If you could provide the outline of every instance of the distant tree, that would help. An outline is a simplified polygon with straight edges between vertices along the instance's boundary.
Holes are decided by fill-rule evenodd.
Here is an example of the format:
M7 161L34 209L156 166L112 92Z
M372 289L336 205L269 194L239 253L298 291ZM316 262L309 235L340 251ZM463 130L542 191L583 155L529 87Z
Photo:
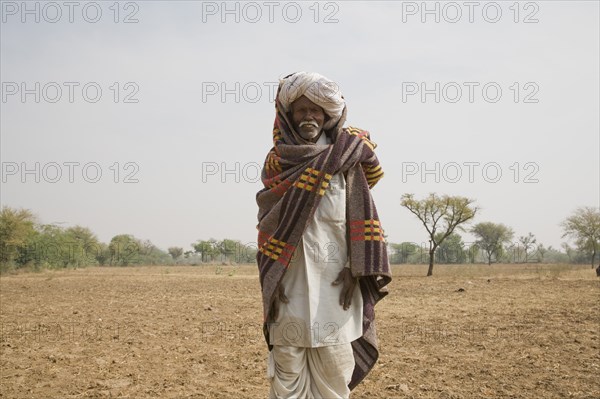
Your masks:
M574 248L570 246L568 242L564 242L559 245L563 249L564 253L567 257L569 263L575 263L575 259L574 258L575 252L576 252Z
M16 209L4 206L0 212L0 264L8 264L12 262L18 257L20 250L26 247L31 235L34 233L35 217L28 209Z
M591 262L592 268L594 268L594 262L600 246L600 212L598 208L590 207L579 207L572 215L568 217L561 223L564 233L562 237L569 237L574 239L579 250L588 254Z
M96 253L95 255L99 265L103 265L102 266L111 264L110 263L110 252L107 244L100 242L97 248Z
M544 261L548 263L569 263L570 261L566 253L561 252L561 251L556 249L551 246L548 246L544 255Z
M486 255L488 265L492 264L492 258L499 259L500 257L503 245L511 240L514 233L510 228L502 224L498 224L490 222L482 222L477 224L471 229L471 233L477 237L476 243Z
M256 263L256 255L258 251L255 243L243 245L239 242L238 254L237 252L236 258L239 263Z
M400 264L411 263L414 258L415 254L418 254L420 248L417 244L410 242L404 242L400 243L390 243L391 254L390 259L390 263L395 264Z
M149 240L140 240L131 235L124 234L113 237L108 247L110 258L110 264L122 266L135 265L152 265L167 264L171 261L171 257L167 252L162 250L157 247Z
M172 256L173 260L178 260L176 259L183 255L183 248L177 247L171 247L169 248L168 249L168 253Z
M480 246L476 243L472 243L470 247L465 251L469 262L470 263L474 264L477 260L477 256L478 254L481 250Z
M564 241L561 245L561 246L564 250L569 260L569 264L573 262L572 256L573 250L569 244L565 242Z
M100 243L96 235L88 228L76 225L76 226L67 228L64 232L69 254L69 265L77 267L92 265L96 265L99 263L97 255L101 247Z
M18 262L23 265L28 264L32 264L36 266L54 268L61 268L69 266L72 260L72 257L69 250L69 238L62 227L52 224L45 224L41 225L36 225L34 234L29 237L27 248L22 251Z
M208 240L200 240L197 242L192 244L193 249L194 247L195 252L201 255L201 259L204 264L220 253L218 246L218 241L212 238Z
M142 245L139 240L135 239L132 235L122 234L113 237L108 247L110 256L110 264L112 265L125 266L140 262L140 253L142 249Z
M256 263L256 255L258 251L256 243L252 242L245 244L238 240L234 240L235 245L234 246L235 253L234 254L234 261L237 263Z
M474 217L479 208L472 205L474 200L459 196L437 195L432 192L429 196L421 200L415 200L413 194L405 194L402 196L401 205L406 208L420 220L425 228L429 236L430 245L429 254L429 265L427 276L431 276L433 272L434 260L434 255L437 248L456 228L463 230L461 225Z
M539 262L544 262L544 256L548 250L547 247L546 249L542 243L539 243L537 247L538 259Z
M235 240L229 239L224 239L218 242L217 246L218 250L221 255L221 262L225 261L230 262L232 255L236 254L236 252L240 247L240 242Z
M529 249L535 246L533 245L536 244L537 240L534 235L530 232L527 236L523 236L519 237L519 241L522 245L525 256L525 263L529 262L528 261Z
M143 242L130 235L123 234L113 237L109 245L100 242L94 233L88 228L77 225L66 229L56 225L59 223L47 224L38 224L30 211L22 209L17 210L4 206L0 212L0 265L9 264L19 267L26 266L59 268L66 267L78 267L90 265L100 265L159 264L170 261L169 255L155 246L148 240Z
M452 233L444 240L440 244L436 253L436 258L439 263L464 263L467 257L465 251L464 247L464 243L460 235L456 233ZM440 234L442 233L438 233L438 239L441 239Z
M41 225L35 224L32 231L27 236L26 244L19 247L18 254L14 260L18 266L32 265L36 267L49 267L53 268L72 267L79 267L99 264L98 255L102 253L103 246L89 228L78 226L70 227L65 229L55 224L45 224Z
M140 255L139 259L137 263L147 265L154 265L167 264L171 262L172 260L168 252L162 250L156 246L149 240L146 240L141 243Z
M509 242L503 246L503 252L504 254L503 259L508 263L515 263L519 261L520 259L520 248L517 244L513 242Z

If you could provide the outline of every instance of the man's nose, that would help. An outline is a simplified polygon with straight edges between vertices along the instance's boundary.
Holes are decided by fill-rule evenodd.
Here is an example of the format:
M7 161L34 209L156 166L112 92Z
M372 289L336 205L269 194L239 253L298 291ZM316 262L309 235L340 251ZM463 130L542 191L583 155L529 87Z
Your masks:
M305 114L305 119L315 120L315 113L312 111L308 110Z

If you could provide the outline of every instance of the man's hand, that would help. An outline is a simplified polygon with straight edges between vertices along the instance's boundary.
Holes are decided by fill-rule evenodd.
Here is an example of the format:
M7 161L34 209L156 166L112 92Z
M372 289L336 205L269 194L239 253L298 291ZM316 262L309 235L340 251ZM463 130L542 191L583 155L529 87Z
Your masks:
M274 322L276 321L278 317L279 311L280 302L286 304L290 302L284 292L284 289L282 284L280 284L277 293L275 294L275 298L271 306L270 315L271 313L271 321Z
M358 282L358 278L353 278L350 268L343 268L338 275L337 279L331 283L335 286L341 284L342 284L342 289L340 295L340 304L345 311L350 307L353 294L355 287Z

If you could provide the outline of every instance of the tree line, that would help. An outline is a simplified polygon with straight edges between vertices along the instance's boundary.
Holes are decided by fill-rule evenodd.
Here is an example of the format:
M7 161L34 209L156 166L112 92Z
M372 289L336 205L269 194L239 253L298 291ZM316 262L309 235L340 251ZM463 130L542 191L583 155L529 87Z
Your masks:
M511 263L571 263L582 264L589 263L588 254L564 242L560 249L535 242L533 246L522 243L522 239L528 240L532 238L537 241L534 235L530 233L515 240L511 240L497 247L487 246L487 252L482 241L464 242L462 237L457 233L452 233L437 248L434 255L434 264L461 264L470 263L474 264ZM423 264L429 262L429 242L403 242L401 243L389 243L389 258L391 264Z
M567 241L561 245L562 251L551 246L546 247L531 233L516 238L513 229L501 223L480 222L467 229L466 225L474 219L479 210L471 198L432 194L418 201L412 194L404 194L400 204L417 217L427 232L427 241L420 244L414 242L388 243L390 262L394 264L413 263L429 263L427 275L432 275L434 263L526 263L530 262L561 263L591 263L593 267L597 261L600 244L600 211L595 207L580 207L562 221L563 237L574 240L573 248ZM25 267L38 268L57 268L91 266L113 266L173 264L194 265L210 263L255 263L257 248L256 243L243 244L240 240L228 239L200 239L190 245L191 249L185 250L181 247L171 247L165 252L148 240L141 240L129 234L118 234L107 243L102 243L88 227L77 226L64 228L55 224L40 224L30 210L4 207L0 212L0 271ZM471 243L465 243L457 231L470 232L477 239Z
M417 217L427 231L429 246L428 251L429 265L427 276L432 275L437 252L438 259L448 253L460 254L460 238L454 230L467 231L464 225L469 223L474 219L480 208L474 204L474 200L466 197L431 194L419 200L412 194L403 194L400 205ZM555 255L556 250L537 244L537 240L532 233L519 237L517 244L511 243L514 233L512 229L500 223L482 222L475 225L469 230L477 239L467 252L472 257L471 261L475 262L475 253L482 253L489 264L503 260L510 260L511 253L514 261L516 254L519 262L524 255L524 262L528 262L533 250L542 259L546 254ZM562 243L570 262L573 255L576 260L585 256L594 268L600 246L600 211L593 207L579 207L561 222L563 236L575 240L576 252L566 243ZM407 251L401 246L400 251Z
M193 265L218 262L227 264L238 263L254 263L256 259L257 247L255 243L245 244L238 240L228 239L217 240L213 238L206 240L200 240L191 244L192 250L185 251L180 247L169 247L168 251L174 261L180 264L188 264Z
M89 228L80 226L62 227L56 224L40 224L32 212L26 209L16 209L4 206L0 212L0 272L27 267L35 270L45 268L74 268L88 266L170 265L175 264L198 264L217 261L224 262L254 262L257 248L242 245L240 241L231 239L198 241L192 245L193 251L184 252L182 248L173 247L164 252L148 240L141 240L129 234L117 234L107 243L101 242Z

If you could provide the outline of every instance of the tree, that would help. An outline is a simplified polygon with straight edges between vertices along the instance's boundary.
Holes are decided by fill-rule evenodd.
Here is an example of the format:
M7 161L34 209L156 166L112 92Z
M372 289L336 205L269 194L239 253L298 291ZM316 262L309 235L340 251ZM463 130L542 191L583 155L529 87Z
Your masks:
M412 263L415 254L418 254L420 248L417 244L409 242L403 242L399 244L395 243L390 243L390 247L392 251L390 259L390 263L397 264Z
M534 235L530 232L527 236L523 236L519 237L519 241L523 246L524 253L525 255L525 263L529 262L528 261L528 256L530 247L531 248L536 244L537 240Z
M250 243L243 245L240 241L239 245L238 252L236 256L236 262L243 263L256 263L256 255L258 251L255 243Z
M510 228L502 224L497 224L490 222L480 222L471 229L471 233L475 235L477 238L476 242L477 246L483 250L486 256L489 265L491 265L493 256L498 261L504 243L509 242L512 238L514 233Z
M198 242L191 244L195 251L197 253L201 254L201 258L203 263L207 263L210 257L211 261L215 255L219 254L218 244L217 240L212 238L208 240L199 240Z
M505 245L503 250L504 254L504 259L505 259L507 263L518 263L520 260L520 256L521 250L519 246L515 243L514 242L510 242Z
M401 205L406 208L420 220L427 231L430 239L429 260L429 265L427 276L431 276L433 271L435 249L457 228L464 230L460 225L468 221L474 217L479 208L472 205L474 200L459 196L437 195L432 192L429 196L421 200L415 200L413 194L405 194L402 196Z
M150 240L144 240L141 244L139 253L139 257L137 261L138 264L152 265L167 264L172 260L169 254L155 246Z
M580 251L590 254L591 265L593 269L596 255L600 246L600 212L597 208L591 207L578 207L572 215L568 217L561 223L564 233L562 237L569 237L574 239Z
M570 260L567 254L560 251L560 250L556 249L551 246L548 246L545 251L543 256L544 262L551 263L570 263Z
M572 256L573 252L573 249L568 243L564 242L561 245L561 246L565 251L565 253L567 256L570 264L571 263L573 262Z
M467 257L469 262L473 264L475 263L477 259L477 255L481 249L479 245L477 243L473 243L466 251Z
M178 260L176 259L183 255L183 248L179 247L169 247L168 249L168 253L172 256L173 260Z
M67 228L64 232L69 261L67 263L73 266L78 267L90 265L95 265L99 263L98 256L102 249L99 241L95 234L88 228L77 225L76 226Z
M541 242L537 247L538 259L540 262L544 262L544 256L549 249L551 249L551 245L549 248L545 248L543 244Z
M460 235L456 233L452 233L440 244L437 253L437 261L440 263L464 263L467 257L464 248L464 243ZM438 236L442 234L439 232Z
M110 260L110 252L107 244L100 242L98 248L97 247L96 258L97 260L99 265L103 266L109 264Z
M35 227L35 233L31 235L28 241L27 247L22 249L18 261L21 265L30 264L38 266L55 268L68 266L72 258L69 249L69 245L68 238L64 231L61 227L54 224L43 224Z
M239 241L224 238L222 241L218 242L217 248L219 253L221 254L221 261L231 262L231 256L235 254L237 249L239 249L241 244Z
M140 251L142 246L140 242L131 235L126 234L122 234L113 237L108 247L110 256L110 265L117 265L126 266L130 264L139 262Z
M20 250L26 246L30 237L34 233L35 217L28 209L15 209L4 206L0 212L0 264L8 264L16 259Z
M90 229L80 226L76 226L65 229L55 224L45 224L41 225L35 224L28 235L25 243L18 248L18 255L13 259L18 266L32 265L36 267L80 267L90 265L96 265L101 261L102 245Z

